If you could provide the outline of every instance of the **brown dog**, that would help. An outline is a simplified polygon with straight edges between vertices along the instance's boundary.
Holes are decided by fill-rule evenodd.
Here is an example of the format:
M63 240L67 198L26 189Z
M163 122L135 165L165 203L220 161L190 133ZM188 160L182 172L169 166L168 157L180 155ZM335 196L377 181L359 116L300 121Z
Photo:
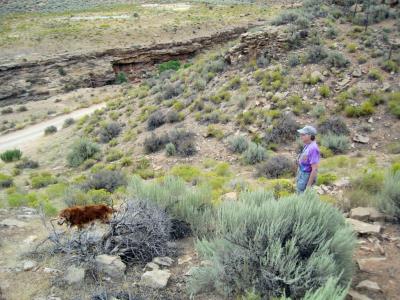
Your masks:
M76 206L63 209L60 213L58 217L58 224L61 225L67 223L69 227L76 226L80 229L85 225L96 220L100 220L104 223L109 220L109 216L113 213L113 209L103 204L98 205Z

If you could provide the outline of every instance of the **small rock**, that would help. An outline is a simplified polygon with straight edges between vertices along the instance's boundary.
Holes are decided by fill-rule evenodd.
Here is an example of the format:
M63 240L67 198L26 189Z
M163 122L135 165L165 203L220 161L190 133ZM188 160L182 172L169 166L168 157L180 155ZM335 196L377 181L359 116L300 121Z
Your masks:
M54 274L58 274L62 273L60 270L52 268L45 267L43 270L44 273Z
M143 274L141 278L141 284L152 288L162 289L166 287L168 283L168 281L171 275L169 271L167 270L151 270L153 271L148 271Z
M150 262L146 264L145 269L149 269L154 270L159 269L159 265L155 263L151 262Z
M357 207L350 210L350 218L356 219L362 221L368 221L366 220L375 221L384 221L385 217L383 214L379 212L376 208L372 207Z
M70 266L67 270L64 278L67 283L71 285L74 284L76 284L82 282L84 279L85 273L85 269L83 268L78 267L74 266Z
M24 271L28 271L33 269L37 266L37 262L32 260L26 260L28 261L24 261L23 265L23 269Z
M26 224L26 223L22 221L16 220L18 219L9 218L8 219L4 219L4 220L0 222L0 228L1 226L6 227L16 227L21 228L27 225Z
M381 262L386 261L386 257L373 257L369 258L363 258L357 259L357 263L361 271L373 273L376 269L376 265L379 265Z
M126 265L124 264L119 256L113 256L102 254L104 255L99 255L95 258L96 264L100 271L113 278L119 278L123 276L126 269Z
M356 142L364 144L367 144L369 141L369 137L361 135L362 134L357 134L353 137L353 141Z
M359 68L355 69L352 73L352 76L357 78L362 76L362 74L361 69L357 69Z
M348 77L344 79L338 83L340 86L344 86L348 84L350 81L350 77L349 79Z
M354 230L355 231L360 234L379 234L381 230L381 226L367 223L355 219L349 218L347 218L346 221L351 224Z
M37 236L35 235L31 235L27 237L24 241L24 243L29 244L33 243L36 239L37 241Z
M377 283L369 280L363 280L355 287L359 289L364 289L375 292L380 292L381 290L381 289Z
M166 256L164 257L157 257L153 258L152 262L160 266L164 266L169 267L173 264L174 260L171 258Z
M256 133L258 130L258 128L254 126L250 126L248 129L249 132L252 133Z
M187 263L192 260L192 257L189 255L185 255L183 256L178 258L178 265L184 264Z
M342 178L341 178L333 183L333 185L339 188L345 188L350 186L350 181L348 177L344 177Z
M372 299L362 294L361 294L354 290L350 290L348 293L348 294L350 297L350 299L355 300L372 300Z
M373 123L373 117L371 117L368 119L368 123Z

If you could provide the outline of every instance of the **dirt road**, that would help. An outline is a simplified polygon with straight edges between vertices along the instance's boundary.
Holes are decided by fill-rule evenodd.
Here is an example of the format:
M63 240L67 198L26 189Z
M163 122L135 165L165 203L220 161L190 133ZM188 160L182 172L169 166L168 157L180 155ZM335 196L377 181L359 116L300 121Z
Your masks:
M62 128L64 121L69 118L77 119L93 112L106 106L105 102L91 106L87 108L80 109L64 115L58 116L54 118L25 128L11 133L0 136L0 151L3 151L9 149L29 147L29 142L30 142L43 136L44 134L44 130L49 126L54 126L58 129Z

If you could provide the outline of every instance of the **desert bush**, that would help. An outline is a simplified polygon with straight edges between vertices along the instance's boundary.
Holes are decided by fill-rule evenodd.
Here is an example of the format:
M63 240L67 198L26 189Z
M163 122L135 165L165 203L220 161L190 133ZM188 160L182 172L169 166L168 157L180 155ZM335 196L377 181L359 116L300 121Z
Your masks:
M31 175L31 186L36 189L48 186L48 185L57 183L57 180L51 173L47 172L42 172L40 173L36 173Z
M250 142L247 149L243 153L243 159L246 164L255 164L260 162L266 159L267 155L266 153L266 149L260 145Z
M21 162L18 163L14 166L18 169L35 169L39 167L39 163L38 162L27 158L23 158Z
M329 173L320 173L322 174L318 174L317 179L317 185L328 185L333 183L337 178L337 176L333 174Z
M208 125L207 128L207 137L214 137L220 140L224 137L224 133L222 129L214 125Z
M380 196L379 206L382 211L390 215L395 217L400 218L400 184L399 186L400 178L400 171L395 171L397 172L392 172L387 174L385 178Z
M293 68L294 67L300 64L300 58L299 56L295 54L291 54L290 56L289 54L288 61L288 65Z
M165 149L167 156L172 156L176 154L176 149L174 144L172 143L168 143L167 145L166 143Z
M175 177L166 176L161 182L147 182L135 176L133 177L128 186L128 194L140 199L145 199L154 203L166 210L173 220L177 220L189 224L191 229L196 236L206 236L213 232L214 228L214 221L215 217L213 211L211 192L208 187L188 187L182 179ZM170 233L174 236L174 232Z
M4 152L0 154L0 158L5 162L9 162L18 161L22 156L22 152L18 149L14 149L12 150L7 150Z
M318 126L318 130L320 134L324 134L324 135L328 134L343 135L347 135L349 134L349 130L346 124L342 118L338 117L331 117L320 122Z
M358 106L353 106L349 105L345 107L345 113L347 117L355 117L368 116L372 115L375 111L374 105L370 102L372 101L364 101Z
M373 68L369 70L368 74L368 78L374 80L378 81L382 81L383 79L383 77L381 73L378 69Z
M8 107L3 109L2 108L1 113L2 115L14 113L12 112L14 111L12 107Z
M392 142L388 144L387 148L389 153L394 154L400 154L400 142Z
M272 25L282 25L286 24L293 23L298 19L300 15L298 12L294 11L285 11L279 15L272 21Z
M144 148L146 153L153 153L158 151L161 150L168 141L168 137L167 135L163 135L159 136L153 133L151 135L145 138L144 143Z
M26 106L22 105L23 106L19 106L17 109L18 112L23 112L28 111L28 108Z
M65 119L65 120L63 124L63 128L66 128L74 124L75 122L76 121L72 118L69 118Z
M77 167L80 165L86 160L90 158L93 158L96 154L100 152L100 147L96 144L85 139L80 139L73 144L70 152L67 157L67 161L70 167Z
M162 95L164 99L168 100L178 96L183 92L183 86L181 81L171 82L167 80L163 85L162 90Z
M122 84L128 82L128 78L125 72L119 72L116 76L115 80L116 84Z
M161 73L165 71L170 70L177 71L181 66L181 65L180 61L176 60L172 60L162 63L161 62L158 66L159 73Z
M395 73L399 72L400 66L399 68L399 64L396 61L392 60L385 60L382 64L381 68L387 72L391 73L391 72Z
M127 182L124 174L119 171L103 170L91 175L89 179L83 184L82 188L85 190L99 190L103 189L109 192L114 192L118 188L127 184Z
M318 45L310 47L307 51L307 55L305 59L307 63L314 64L321 62L323 60L328 57L328 54L326 50L323 46Z
M234 153L243 153L248 148L249 144L249 143L246 137L242 135L238 135L236 136L230 136L227 141L229 150Z
M338 36L338 32L336 28L334 27L329 27L326 32L325 34L326 38L330 39L334 39Z
M204 259L211 261L210 265L195 268L189 282L189 289L193 294L211 288L231 299L236 295L252 289L264 299L285 296L294 299L301 299L307 294L324 286L332 278L338 278L337 284L342 290L349 284L353 271L352 256L356 241L351 229L346 223L341 213L331 205L320 201L315 194L309 193L274 200L270 193L250 192L241 194L239 201L232 203L223 203L218 210L216 236L211 240L200 240L196 245L199 255Z
M387 98L388 103L389 111L395 116L400 119L400 92L393 92L388 95L388 100Z
M123 153L121 150L112 148L114 149L110 149L106 156L106 160L107 162L111 162L116 161L122 158L124 154Z
M120 133L122 129L120 124L116 122L111 122L113 123L108 123L103 126L102 127L99 131L99 136L100 142L105 143L107 143L112 140L112 139L117 137Z
M164 210L145 200L137 200L129 199L119 208L119 212L114 216L110 222L108 230L102 238L103 252L115 255L115 249L119 249L118 255L127 263L145 263L151 261L154 257L161 256L165 256L169 254L169 248L168 243L170 239L171 223L170 219Z
M325 85L323 85L319 88L319 92L322 97L327 98L330 94L331 91L330 90L329 86Z
M287 114L288 115L283 115L275 120L273 124L272 130L271 130L265 134L264 139L266 143L284 143L289 142L295 140L297 133L298 128L299 130L299 125L296 121L291 115Z
M2 173L0 173L0 188L8 188L12 186L13 184L13 178L10 176L6 175Z
M195 144L195 134L192 132L182 128L175 128L168 133L168 141L173 144L175 145L176 150L177 154L181 155L182 156L189 156L194 155L197 151Z
M271 157L265 162L261 164L257 167L257 172L258 176L263 176L267 178L277 178L291 176L295 175L295 167L294 162L285 156L281 155L277 155Z
M48 126L47 128L46 126L44 133L45 135L49 135L54 133L57 132L57 127L55 126Z
M327 63L332 67L339 68L343 68L347 67L350 63L350 62L341 52L337 51L329 51L326 58Z
M321 145L331 150L334 154L344 153L349 149L350 143L348 137L343 135L328 134L321 137Z
M351 184L354 189L358 190L362 190L366 191L371 194L375 194L379 192L381 189L383 185L384 177L383 173L378 171L366 170L364 173L357 177L353 179L352 180Z
M166 113L165 119L167 123L175 123L181 121L183 119L183 115L182 115L175 110L171 110Z
M154 112L150 115L148 119L147 126L148 130L153 130L161 126L166 122L166 118L164 113L162 111L158 110L159 111Z

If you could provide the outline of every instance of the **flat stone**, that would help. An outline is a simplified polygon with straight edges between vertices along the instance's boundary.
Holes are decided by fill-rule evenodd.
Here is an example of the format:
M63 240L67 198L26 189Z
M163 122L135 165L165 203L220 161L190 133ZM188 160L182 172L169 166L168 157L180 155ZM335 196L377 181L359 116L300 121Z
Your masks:
M171 275L169 271L167 270L151 270L153 271L148 271L143 274L141 278L141 284L145 286L152 287L150 288L162 289L166 287L168 283L168 281Z
M157 257L153 258L152 262L160 266L164 266L169 267L173 264L174 260L171 258L166 256L164 257Z
M384 221L385 217L384 215L375 208L373 207L357 207L350 210L350 217L361 221L368 221L366 220L375 221Z
M119 256L113 256L102 254L104 255L99 255L95 258L96 264L99 270L100 271L113 278L119 278L123 276L126 269L126 265L124 264Z
M350 297L350 299L355 300L372 300L372 299L365 295L361 294L358 292L354 290L350 290L348 293L348 294Z
M375 272L376 268L376 266L383 262L384 261L386 261L386 257L372 257L368 258L363 258L357 259L357 263L361 271L366 272L372 273Z
M24 261L23 266L23 270L25 271L29 271L33 269L37 266L37 262L32 260L26 260L28 261Z
M364 144L367 144L369 141L369 137L359 134L357 134L353 137L353 141L356 142Z
M8 219L4 219L4 220L0 222L0 228L1 226L6 227L16 227L21 228L27 225L26 224L26 223L22 221L16 220L18 219L9 218Z
M78 267L74 266L70 266L67 270L64 278L67 283L71 285L73 284L77 284L83 282L85 274L85 269L83 268Z
M360 234L379 234L381 231L381 225L377 225L371 224L354 219L350 218L347 218L346 221L351 224L354 230L355 231Z
M381 289L377 283L373 281L367 280L363 280L355 287L359 289L364 289L375 292L380 292L381 290Z

